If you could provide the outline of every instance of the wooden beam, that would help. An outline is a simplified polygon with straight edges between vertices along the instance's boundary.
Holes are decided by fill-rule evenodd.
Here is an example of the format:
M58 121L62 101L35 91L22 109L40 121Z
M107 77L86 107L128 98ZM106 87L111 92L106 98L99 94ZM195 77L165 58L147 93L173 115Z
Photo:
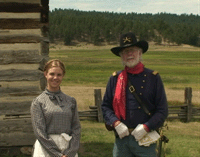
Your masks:
M38 96L34 95L30 95L32 96L28 95L30 96L10 96L0 97L0 117L1 119L1 115L9 114L13 113L17 113L20 114L18 113L30 112L30 107L33 100L34 99ZM41 90L40 94L42 92Z
M8 44L10 45L6 44L0 44L0 50L3 51L12 50L16 51L27 50L34 50L34 51L36 50L40 50L41 44L39 43L18 43L14 44Z
M40 19L0 19L0 24L1 22L0 29L37 29L37 28L39 29L43 27L45 25L49 25L47 24L42 24L40 23Z
M44 56L48 57L49 53L49 40L47 37L48 40L45 40L41 41L41 55Z
M29 117L28 119L10 120L4 120L0 121L0 126L1 130L0 135L0 146L18 146L33 145L35 141L35 137L33 132L32 123L31 125L31 120Z
M39 67L38 69L42 71L44 70L44 67L47 62L48 62L49 58L45 57L47 58L43 58L40 62Z
M0 70L12 70L10 69L14 70L12 69L17 70L38 70L38 66L40 65L36 64L9 64L7 65L2 65L0 66Z
M8 70L0 70L0 81L36 81L40 79L43 75L43 73L41 71L37 70L31 70L15 69L10 69Z
M39 83L38 86L23 86L23 85L20 87L21 86L17 87L0 87L0 93L1 93L0 97L9 96L36 96L40 94L41 92L41 90L39 88Z
M95 106L97 106L98 112L98 122L103 122L103 114L101 109L102 99L101 93L101 89L95 89L94 92L95 102Z
M41 0L0 0L0 2L5 3L13 3L11 2L20 3L26 3L37 4L41 4Z
M49 6L44 6L41 10L41 17L40 18L42 23L48 23L49 21Z
M14 2L8 3L4 2L0 2L0 12L13 12L17 13L32 12L41 12L42 8L40 5L40 4L23 3L18 3Z
M26 133L22 131L12 131L14 132L6 133L0 133L0 147L5 146L27 146L34 145L35 140L35 136L33 132L28 132ZM13 122L12 126L10 125L11 128L17 128L19 127L20 123L19 124L16 124ZM29 126L26 125L27 128L25 129L29 129L33 127L31 125ZM6 127L4 127L0 125L0 128L1 126L3 130ZM21 122L22 125L20 126L23 126L23 122L22 124ZM19 125L17 126L15 125Z
M34 93L39 91L41 94L40 85L40 81L16 81L12 82L0 82L0 93L1 93L0 97L7 95L8 97L8 95L12 96L22 93L27 93L24 95L30 95L31 97L32 93Z
M19 113L30 112L30 108L32 101L31 99L30 101L26 101L20 102L21 101L9 102L1 102L0 105L0 115L3 115L13 113Z
M45 25L41 27L41 30L42 36L47 37L49 37L49 28L47 24L47 26Z
M192 88L190 87L186 87L185 90L185 103L187 103L187 118L186 122L190 122L192 118Z
M42 41L42 37L38 35L28 34L17 34L13 35L0 35L0 42L1 44L8 43L38 43Z
M41 29L24 29L18 30L20 29L15 30L11 29L13 30L9 30L3 29L5 30L0 30L0 35L16 35L25 34L23 35L28 34L34 35L43 36L42 33Z
M40 79L40 89L44 91L47 85L47 81L45 76L43 75Z
M0 65L3 64L20 63L27 63L31 64L36 63L40 63L40 61L44 58L39 54L39 50L3 50L1 51L0 49Z
M0 93L1 93L0 97L7 95L13 96L20 95L20 93L24 93L26 94L22 94L26 96L27 95L33 95L34 93L34 96L36 92L37 94L35 95L39 94L37 93L42 91L39 90L39 83L38 86L23 86L23 84L19 84L22 86L16 87L0 87Z
M41 5L44 6L48 6L49 4L49 0L41 0Z
M26 13L22 12L24 13L19 13L5 12L0 12L0 15L1 19L40 19L40 13L39 12L33 13L27 13L29 12Z
M0 103L1 101L0 105L5 103L9 103L11 104L14 103L12 104L17 103L22 103L26 101L31 101L35 98L37 97L35 96L19 96L21 97L17 96L10 96L6 97L0 97Z

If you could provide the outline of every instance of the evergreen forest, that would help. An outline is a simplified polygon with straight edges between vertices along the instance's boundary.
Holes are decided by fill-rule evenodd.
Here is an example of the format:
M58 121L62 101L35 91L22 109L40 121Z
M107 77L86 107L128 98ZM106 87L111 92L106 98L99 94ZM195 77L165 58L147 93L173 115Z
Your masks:
M51 42L58 40L64 41L64 45L72 45L73 41L93 43L95 45L102 45L103 43L112 44L118 42L120 34L125 33L131 31L135 33L139 40L143 40L152 41L158 44L172 44L176 45L187 44L195 46L200 46L200 16L191 14L190 15L186 14L177 15L177 14L162 13L152 14L148 13L142 14L131 12L133 13L123 13L107 12L87 11L83 11L71 9L55 9L49 12L49 25L50 23L49 31L49 35Z

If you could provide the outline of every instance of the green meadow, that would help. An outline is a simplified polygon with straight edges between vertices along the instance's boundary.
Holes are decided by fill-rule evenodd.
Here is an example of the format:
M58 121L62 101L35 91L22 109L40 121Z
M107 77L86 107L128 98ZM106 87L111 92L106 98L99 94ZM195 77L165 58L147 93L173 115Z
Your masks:
M166 124L168 124L168 130L166 129L163 130L165 135L169 138L169 142L167 144L163 145L163 148L161 157L199 157L200 155L200 135L199 130L200 132L199 122L181 123L183 122L176 121L170 122L170 121ZM81 121L82 130L81 131L81 143L80 148L78 153L80 157L112 157L112 154L113 144L115 140L114 133L111 131L107 131L103 123L99 123L90 121ZM18 157L32 157L29 155L18 155L20 156L15 156ZM3 155L1 154L0 156L5 157L12 157L8 155Z
M72 49L68 50L50 51L50 58L56 58L61 59L65 63L67 71L62 85L64 85L105 87L110 76L115 71L123 70L123 67L121 63L121 59L111 53L110 49ZM149 51L143 55L143 62L146 67L158 71L162 78L165 87L173 89L179 89L183 90L187 87L192 87L193 90L199 90L200 86L200 51L168 51ZM179 121L168 121L168 129L163 130L165 134L170 140L168 144L166 144L162 151L162 157L195 157L200 156L200 132L199 122L184 123ZM96 157L100 156L105 157L112 157L113 144L115 139L113 133L106 130L104 124L95 122L85 121L81 121L81 127L82 125L81 146L79 152L79 157ZM169 105L182 105L182 102L169 101Z
M79 86L84 86L105 87L110 76L115 71L122 70L123 68L120 58L113 55L109 49L73 49L68 48L67 50L50 51L50 59L56 58L62 60L65 64L67 70L62 85ZM174 51L161 50L149 51L143 55L143 62L146 67L153 69L159 72L163 80L165 87L173 89L183 89L186 87L191 87L195 90L200 90L200 51ZM165 135L169 138L169 142L163 149L162 157L200 157L200 127L199 122L195 121L187 123L180 122L178 119L173 121L167 121L168 129L163 130ZM82 130L81 131L81 146L79 150L79 157L112 157L113 144L115 139L113 133L106 130L104 124L92 121L81 121ZM169 102L169 105L181 105L183 102ZM25 156L17 156L20 157L27 157ZM3 157L10 157L6 155Z
M100 86L105 87L110 76L114 71L118 71L123 69L121 62L120 57L113 55L109 49L68 49L66 50L50 51L50 58L56 58L60 59L64 62L66 66L67 72L62 85L73 85L96 86ZM191 87L195 90L200 89L200 51L149 51L143 55L143 62L146 68L149 68L159 72L166 87L174 89L183 89L186 87Z

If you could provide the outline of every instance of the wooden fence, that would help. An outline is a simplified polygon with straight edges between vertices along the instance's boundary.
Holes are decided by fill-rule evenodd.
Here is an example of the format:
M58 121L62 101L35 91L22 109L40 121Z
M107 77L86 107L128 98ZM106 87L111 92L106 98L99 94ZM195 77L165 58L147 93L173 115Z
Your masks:
M186 122L190 122L193 119L200 119L200 107L195 107L192 103L192 88L185 88L185 101L183 105L173 106L168 106L169 111L168 120L179 119ZM94 92L95 101L95 105L93 106L89 106L89 109L84 111L78 111L80 120L93 120L98 122L102 122L104 121L103 118L101 107L102 100L101 89L95 89ZM10 113L5 114L4 120L19 118L30 118L30 113L28 112L26 113Z
M166 119L170 120L175 119L179 119L185 122L189 122L194 119L200 119L200 107L195 107L192 103L192 89L191 87L187 87L186 89L185 87L185 93L184 98L185 96L185 101L183 105L177 106L168 106L169 112L168 118Z
M34 143L35 142L35 138L33 132L30 116L30 112L26 112L28 113L15 113L5 114L0 121L0 132L2 136L1 135L0 142L0 152L1 154L1 150L14 147L23 148L27 154L31 152L30 149ZM193 119L200 119L200 107L194 107L192 104L192 88L185 88L185 101L183 105L177 106L169 106L169 113L168 120L177 119L179 119L186 122L190 122ZM86 111L79 111L79 114L80 120L90 120L99 122L103 122L103 118L101 108L102 98L101 93L101 89L95 89L94 92L95 101L95 105L93 106L89 106L89 109Z
M186 90L185 91L184 98L185 96L185 101L183 105L175 106L168 106L169 112L167 120L179 119L185 122L189 122L194 119L200 119L200 107L195 107L192 103L192 88L188 87L184 89ZM95 120L99 122L103 122L103 118L101 108L102 98L101 93L101 89L96 89L94 90L95 100L95 106L89 106L90 110L86 111L81 111L79 112L80 118L81 120L88 119Z
M94 92L95 101L95 105L93 106L89 106L89 110L85 111L79 111L79 114L80 120L94 120L99 122L103 122L103 117L101 108L102 98L101 93L101 89L95 89Z

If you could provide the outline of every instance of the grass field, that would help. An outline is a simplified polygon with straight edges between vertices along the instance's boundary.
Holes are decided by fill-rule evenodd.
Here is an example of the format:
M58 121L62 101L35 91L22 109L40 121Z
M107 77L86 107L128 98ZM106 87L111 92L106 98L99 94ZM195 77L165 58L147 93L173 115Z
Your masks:
M200 155L200 127L199 122L196 122L184 123L177 121L172 121L174 122L167 121L168 129L164 129L164 134L169 138L169 142L163 147L162 156L163 157L176 157L199 157ZM110 132L106 130L104 124L90 121L81 121L82 130L81 133L81 146L79 150L79 157L112 157L112 153L113 145L115 139L114 135L112 131ZM31 157L29 156L16 156L19 157ZM1 157L10 157L5 155ZM164 150L165 147L165 152Z
M199 157L200 155L200 127L198 122L184 123L177 121L169 122L171 121L167 122L168 128L168 130L164 128L164 134L169 138L169 142L165 145L165 151L163 151L162 157L164 157L164 153L167 157ZM78 155L81 157L96 157L100 156L105 157L112 157L112 153L113 145L115 139L113 133L114 132L110 132L105 129L104 124L100 123L90 122L86 121L81 123L82 125L82 145Z
M121 60L110 52L110 49L104 49L70 49L54 51L50 51L50 57L61 59L65 63L67 71L63 84L63 85L90 86L105 87L110 76L115 71L122 70ZM162 77L165 87L173 89L183 89L186 87L191 87L195 90L199 90L200 86L200 51L167 51L157 50L155 51L150 51L143 55L143 62L146 67L158 71ZM179 121L168 122L169 130L165 130L165 133L170 140L166 147L165 153L167 157L195 157L200 156L200 131L199 122L183 123ZM106 157L112 157L112 151L114 140L113 132L106 131L104 124L100 123L84 121L85 122L81 122L82 126L82 130L81 147L79 153L79 157L95 157L99 156ZM180 104L180 102L169 102L170 105Z
M89 50L81 49L69 49L65 50L51 51L50 54L50 58L56 58L60 59L65 63L67 71L65 78L62 85L73 85L96 86L100 86L105 87L110 76L114 71L118 71L123 69L120 58L112 54L109 49L87 49ZM143 62L146 67L158 71L160 74L166 87L174 89L183 89L186 87L191 87L195 90L200 89L200 52L198 51L150 51L143 55Z
M110 76L115 71L121 70L124 68L121 64L120 58L113 55L108 48L84 49L69 49L63 50L50 50L50 58L54 58L61 59L65 63L67 71L64 79L62 85L79 86L84 86L105 87ZM173 89L183 89L186 87L191 87L195 90L200 90L200 51L195 50L195 51L163 50L159 48L154 51L150 49L147 53L143 55L143 62L147 68L153 69L159 72L163 80L165 87ZM166 157L200 157L200 126L199 122L183 123L179 121L169 121L168 124L169 129L164 131L165 135L169 138L169 142L166 146ZM109 132L105 129L104 124L90 121L81 121L81 127L82 125L81 146L79 152L79 157L112 157L112 151L114 140L113 132ZM172 105L181 103L179 102L169 102Z

